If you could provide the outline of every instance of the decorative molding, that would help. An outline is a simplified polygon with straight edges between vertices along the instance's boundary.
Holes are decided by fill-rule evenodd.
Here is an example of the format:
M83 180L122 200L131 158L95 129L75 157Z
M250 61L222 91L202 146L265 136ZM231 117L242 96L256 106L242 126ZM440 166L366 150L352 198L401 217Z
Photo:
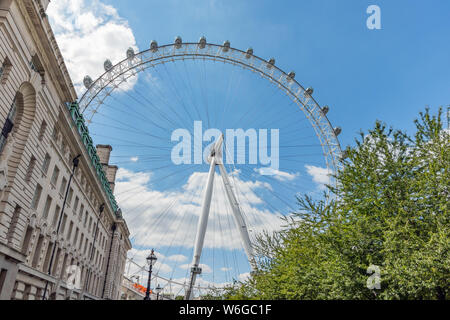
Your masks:
M90 158L92 164L97 174L99 180L107 195L111 205L116 215L116 217L121 218L118 213L119 212L119 208L105 173L96 149L91 138L83 116L80 112L78 102L71 103L66 104L70 112L72 119L75 124Z

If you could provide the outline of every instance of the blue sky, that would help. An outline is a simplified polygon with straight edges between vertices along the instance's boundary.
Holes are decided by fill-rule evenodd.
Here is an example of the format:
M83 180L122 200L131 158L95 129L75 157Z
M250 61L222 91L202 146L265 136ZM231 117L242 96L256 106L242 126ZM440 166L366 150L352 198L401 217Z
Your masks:
M181 36L185 42L195 42L204 35L209 43L220 44L229 39L232 47L244 50L252 46L256 55L266 59L275 57L277 66L286 71L295 71L297 81L305 87L314 87L314 99L321 105L330 105L328 117L334 126L341 126L344 132L339 136L342 146L351 145L360 130L368 131L378 119L397 128L412 131L414 118L428 105L434 110L450 104L450 22L448 18L450 3L446 1L258 1L215 1L82 0L74 1L63 0L54 3L49 15L58 41L79 94L84 92L81 82L84 75L89 74L94 80L103 73L103 61L108 58L117 63L125 57L125 50L131 45L136 51L147 50L152 39L161 44L171 44L176 36ZM192 128L192 120L210 120L204 114L197 118L195 108L205 108L205 96L215 116L213 124L223 130L241 118L239 112L253 105L261 109L239 123L242 128L280 128L280 169L283 174L272 180L256 175L258 167L252 166L228 167L245 213L255 230L280 227L275 213L288 214L295 199L293 189L316 195L322 193L324 180L320 169L325 166L315 139L310 137L311 129L300 112L290 108L289 101L260 79L226 66L208 65L204 72L196 63L169 65L142 74L130 90L113 94L94 118L90 130L95 142L113 144L112 161L120 166L116 195L129 225L134 248L130 255L140 263L144 262L148 249L155 246L160 257L158 268L164 276L182 280L187 273L192 253L193 234L196 224L208 165L178 167L170 166L170 134L180 123L187 128ZM203 258L205 272L202 284L228 282L233 278L244 278L249 269L239 245L239 238L228 215L223 197L217 197L213 205ZM381 30L369 30L366 26L366 7L376 3L381 9ZM157 114L165 112L173 116L176 126ZM229 100L230 110L220 117L224 102ZM292 138L303 147L291 150ZM174 117L171 107L179 108L181 117ZM216 184L215 194L223 193L220 184ZM293 156L303 158L301 163L292 162ZM292 125L297 131L287 130Z
M148 47L151 38L161 43L171 43L178 34L186 41L195 41L204 34L210 42L221 43L228 38L235 47L243 49L252 46L256 54L266 58L275 57L279 66L286 70L295 70L299 83L315 88L315 99L322 105L330 105L332 123L343 127L342 145L351 144L359 129L368 130L378 118L397 128L413 129L412 121L427 104L434 109L450 104L450 18L450 3L444 0L418 1L353 1L330 0L308 1L195 1L160 1L134 0L132 6L128 0L106 2L116 7L122 17L126 18L134 32L139 49ZM366 25L366 9L371 3L381 7L382 30L367 30Z

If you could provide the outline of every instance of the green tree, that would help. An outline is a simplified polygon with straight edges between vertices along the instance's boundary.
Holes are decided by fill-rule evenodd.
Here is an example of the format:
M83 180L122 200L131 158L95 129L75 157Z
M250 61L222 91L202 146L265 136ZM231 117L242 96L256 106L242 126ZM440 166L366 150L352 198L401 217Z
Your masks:
M256 246L259 268L249 279L223 296L229 299L446 299L449 295L450 263L449 259L450 147L449 131L444 129L441 108L435 117L427 109L415 122L417 131L412 137L401 131L390 129L379 121L367 134L361 133L354 147L347 149L347 158L342 164L342 169L335 174L336 185L327 187L334 196L332 201L319 200L304 196L298 198L299 210L285 219L287 227L278 233L259 237ZM381 287L369 289L367 283L369 277L368 268L371 264L380 268Z

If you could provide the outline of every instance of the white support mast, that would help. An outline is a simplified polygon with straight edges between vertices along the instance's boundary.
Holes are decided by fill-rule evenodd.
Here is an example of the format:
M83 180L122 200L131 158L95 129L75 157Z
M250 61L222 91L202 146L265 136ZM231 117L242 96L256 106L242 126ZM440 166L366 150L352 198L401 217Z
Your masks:
M202 210L197 230L195 242L194 253L191 270L190 282L185 294L185 299L188 300L192 298L192 291L194 287L197 275L201 274L202 270L199 265L202 250L207 227L213 189L215 173L215 166L218 165L226 191L227 197L231 205L234 217L241 236L248 259L253 270L255 270L255 263L252 250L251 243L246 225L236 198L232 190L224 164L223 166L222 156L223 134L221 136L211 150L211 153L208 159L210 163L210 169L208 175L207 182L202 205Z
M246 224L241 211L237 200L232 190L231 185L229 181L228 175L224 166L223 163L218 164L226 192L227 197L231 206L236 225L239 231L247 257L253 272L256 270L256 264L254 258L251 242Z
M202 270L199 266L200 259L207 227L209 213L212 196L215 173L216 159L215 155L216 153L216 149L220 149L222 145L223 139L223 135L212 149L210 156L208 159L210 162L210 169L208 175L207 182L202 205L202 210L199 222L198 223L197 232L195 242L194 253L191 270L191 275L189 285L187 290L185 294L185 299L190 301L192 294L192 290L195 284L196 276L202 272Z

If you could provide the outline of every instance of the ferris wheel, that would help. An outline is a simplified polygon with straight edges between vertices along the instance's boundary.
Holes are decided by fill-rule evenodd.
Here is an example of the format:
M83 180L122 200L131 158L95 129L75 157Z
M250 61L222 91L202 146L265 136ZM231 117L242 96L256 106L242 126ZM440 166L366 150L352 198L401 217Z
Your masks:
M232 48L228 40L221 45L208 43L204 36L196 43L184 43L178 36L173 43L161 46L152 41L148 50L137 53L131 48L127 50L125 59L115 65L107 59L104 64L105 73L94 81L87 75L84 80L86 90L79 102L79 107L95 143L112 145L112 162L120 167L117 176L115 195L130 229L133 246L125 272L128 278L145 279L145 254L154 247L160 257L152 275L152 283L162 285L167 296L183 296L187 299L195 298L214 288L220 288L246 277L257 265L253 244L259 233L278 231L283 227L281 218L296 211L297 194L319 195L325 192L324 184L334 184L332 174L339 170L342 153L338 139L341 128L332 126L327 116L328 106L321 107L313 98L313 88L305 88L296 81L294 72L285 72L276 66L274 58L265 60L255 55L251 47L245 51Z

